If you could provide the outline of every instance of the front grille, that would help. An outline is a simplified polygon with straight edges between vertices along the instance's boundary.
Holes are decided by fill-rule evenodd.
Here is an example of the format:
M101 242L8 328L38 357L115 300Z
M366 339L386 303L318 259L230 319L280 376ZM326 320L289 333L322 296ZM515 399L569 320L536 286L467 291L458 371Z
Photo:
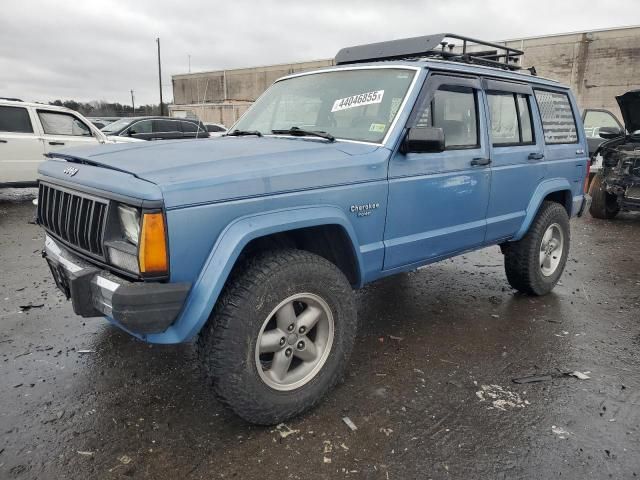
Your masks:
M85 251L104 258L103 239L108 207L108 201L46 184L40 183L39 188L38 211L38 222L47 230L62 240Z

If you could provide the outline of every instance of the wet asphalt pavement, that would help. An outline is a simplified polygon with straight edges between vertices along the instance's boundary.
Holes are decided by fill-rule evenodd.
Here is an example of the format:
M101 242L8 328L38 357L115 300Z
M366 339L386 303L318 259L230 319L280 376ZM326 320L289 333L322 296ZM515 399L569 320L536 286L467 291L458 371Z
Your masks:
M561 284L547 297L531 298L515 293L506 282L497 246L375 283L357 294L361 327L346 379L315 410L276 429L251 426L234 416L213 398L198 370L193 345L151 346L133 339L100 319L79 319L55 287L40 252L43 241L41 230L31 223L33 209L28 192L0 192L0 479L77 479L148 478L153 479L274 478L461 479L484 478L637 478L640 466L640 215L624 214L609 222L586 218L572 221L572 250ZM512 379L532 375L551 375L540 383L516 384ZM586 380L561 375L571 371L589 372ZM352 432L342 419L348 416L358 428Z

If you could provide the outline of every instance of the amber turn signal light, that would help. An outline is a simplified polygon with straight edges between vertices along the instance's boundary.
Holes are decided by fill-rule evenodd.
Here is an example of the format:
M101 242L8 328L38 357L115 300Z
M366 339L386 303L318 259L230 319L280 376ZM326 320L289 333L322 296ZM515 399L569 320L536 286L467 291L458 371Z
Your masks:
M157 274L162 273L166 273L168 270L167 245L165 232L164 217L162 213L145 213L143 216L142 228L139 247L139 265L141 273L152 273Z

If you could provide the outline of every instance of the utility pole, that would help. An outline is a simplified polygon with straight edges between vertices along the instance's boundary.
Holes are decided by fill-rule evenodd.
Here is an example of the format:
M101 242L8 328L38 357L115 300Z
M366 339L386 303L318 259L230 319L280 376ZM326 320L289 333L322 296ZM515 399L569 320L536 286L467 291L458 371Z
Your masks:
M188 73L191 73L191 56L189 53L188 58Z
M135 104L134 95L134 91L135 90L131 89L131 99L132 105L133 115L135 115Z
M160 102L160 115L163 116L164 114L164 109L162 89L161 66L160 42L161 41L159 37L155 39L157 43L158 65L159 86Z

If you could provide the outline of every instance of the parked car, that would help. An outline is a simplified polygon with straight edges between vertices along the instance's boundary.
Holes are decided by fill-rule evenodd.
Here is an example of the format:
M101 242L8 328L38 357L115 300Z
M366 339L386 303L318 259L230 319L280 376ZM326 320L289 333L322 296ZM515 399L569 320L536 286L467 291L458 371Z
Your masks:
M594 155L601 158L602 166L591 182L590 193L593 199L590 210L591 215L596 218L607 219L614 218L621 210L632 211L640 211L640 90L635 90L616 97L624 120L624 127L617 125L609 125L599 128L599 135L603 140Z
M99 143L130 142L135 140L122 138L115 140L110 140L88 120L77 112L63 107L24 102L16 99L0 99L0 187L17 186L31 186L37 183L37 171L39 164L45 160L44 155L64 147L83 145L94 145Z
M205 122L204 124L211 137L219 137L224 135L228 132L225 126L220 124L211 123L207 123Z
M107 125L119 119L118 117L87 117L98 129L102 129L103 128Z
M109 136L116 137L129 137L144 140L161 140L195 138L205 138L210 136L205 126L198 120L172 118L168 117L130 117L118 120L104 127L102 131Z
M553 289L564 270L570 246L570 218L588 210L589 198L583 190L588 168L587 144L575 99L568 87L554 81L520 73L512 60L523 52L483 41L482 53L457 55L440 47L450 34L341 49L334 67L290 75L276 81L224 136L214 142L172 142L55 153L41 168L38 220L46 232L44 255L59 286L80 316L103 316L145 342L171 344L196 338L200 361L217 395L242 418L260 424L278 423L313 407L347 370L358 323L353 290L378 279L484 247L499 245L504 255L506 278L513 288L530 295L545 295ZM455 36L461 43L473 40Z
M100 120L93 119L89 119L93 125L100 129L104 128L108 123L109 122L104 122Z

